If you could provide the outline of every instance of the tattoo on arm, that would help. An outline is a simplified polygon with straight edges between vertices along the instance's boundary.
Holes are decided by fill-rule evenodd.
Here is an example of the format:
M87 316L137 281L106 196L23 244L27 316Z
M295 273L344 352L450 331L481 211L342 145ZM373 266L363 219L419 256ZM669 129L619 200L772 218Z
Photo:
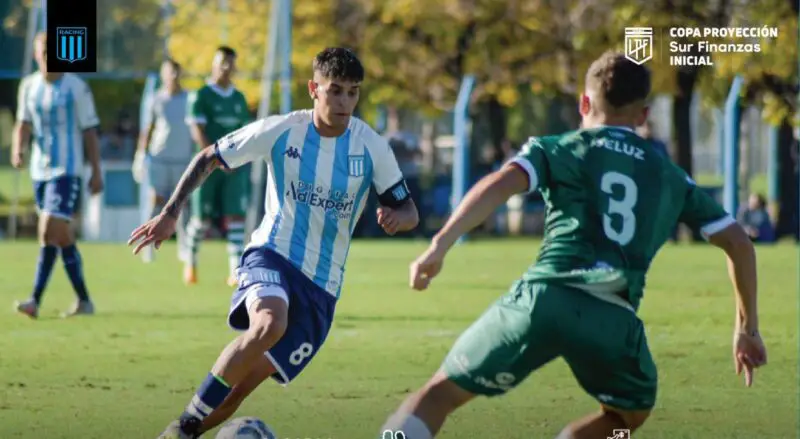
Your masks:
M204 149L196 155L185 171L171 197L164 208L164 212L168 215L177 219L190 194L220 165L214 154L213 146Z

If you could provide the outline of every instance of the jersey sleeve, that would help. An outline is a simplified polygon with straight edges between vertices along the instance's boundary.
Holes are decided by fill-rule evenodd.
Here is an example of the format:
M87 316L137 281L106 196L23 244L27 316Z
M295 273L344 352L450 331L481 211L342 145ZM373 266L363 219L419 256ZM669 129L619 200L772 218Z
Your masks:
M226 169L234 169L251 162L258 160L269 160L273 146L278 138L288 127L284 124L285 118L281 116L274 116L255 121L223 137L214 144L215 155Z
M207 122L204 100L203 101L201 90L197 90L189 94L186 120L187 124L194 124L205 125Z
M697 186L691 178L686 176L686 180L688 184L688 188L683 208L679 220L687 225L694 230L699 230L705 239L707 239L714 234L719 232L736 222L734 218L729 214L706 192Z
M28 103L30 88L30 81L26 78L21 81L18 90L17 109L16 118L18 122L24 122L31 123L32 119L32 115Z
M76 87L76 94L75 99L79 126L81 130L86 130L98 127L100 123L96 110L93 95L89 86L81 80Z
M533 192L542 186L546 184L547 170L547 159L541 139L536 137L531 137L523 146L519 152L510 162L523 170L526 174L528 178L528 193Z
M373 172L372 181L378 195L378 199L381 205L389 207L398 207L405 203L410 197L410 192L400 169L396 158L387 140L382 137L376 135L374 141L370 142L369 149L373 166Z

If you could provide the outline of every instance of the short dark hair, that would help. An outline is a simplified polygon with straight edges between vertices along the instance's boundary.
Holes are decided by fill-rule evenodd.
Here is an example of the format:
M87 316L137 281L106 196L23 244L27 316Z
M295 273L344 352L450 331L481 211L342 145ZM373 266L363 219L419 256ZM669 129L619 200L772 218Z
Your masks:
M360 61L353 51L347 48L336 47L325 49L316 55L313 62L313 72L321 74L324 78L345 80L355 82L361 82L364 78L364 68Z
M229 46L223 45L224 46L219 46L216 50L217 53L221 53L226 57L231 57L236 58L237 54L235 50Z
M592 63L587 72L585 89L598 93L594 97L614 108L621 108L640 101L646 101L651 91L651 73L647 67L638 64L626 58L622 52L608 51Z
M175 59L171 58L167 57L169 58L165 58L162 62L162 65L167 64L174 68L175 70L180 71L181 71L182 67L180 63L178 63Z

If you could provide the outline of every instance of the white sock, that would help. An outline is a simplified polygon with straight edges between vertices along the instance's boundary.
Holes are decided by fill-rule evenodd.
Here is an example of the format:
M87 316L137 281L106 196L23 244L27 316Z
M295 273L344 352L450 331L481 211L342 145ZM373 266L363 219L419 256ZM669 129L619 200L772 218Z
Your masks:
M426 424L420 419L412 414L408 414L404 418L397 415L392 416L382 429L382 431L380 439L434 439Z
M198 253L201 241L204 239L206 231L205 225L200 220L194 219L189 224L187 230L187 249L188 257L186 262L196 267L198 263Z

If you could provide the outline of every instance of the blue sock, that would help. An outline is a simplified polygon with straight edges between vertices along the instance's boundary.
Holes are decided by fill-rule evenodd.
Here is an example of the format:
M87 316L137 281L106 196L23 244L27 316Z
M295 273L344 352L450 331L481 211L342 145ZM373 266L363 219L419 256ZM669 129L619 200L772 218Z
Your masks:
M58 255L58 247L47 245L40 248L40 254L38 259L32 296L37 305L40 304L42 296L46 287L54 265Z
M195 435L199 433L199 428L203 419L223 403L225 399L231 391L231 387L221 378L209 373L195 395L187 406L180 419L183 432L190 435Z
M65 269L76 293L80 301L89 301L88 291L85 284L82 267L82 261L81 256L76 246L74 244L62 248L62 256Z

